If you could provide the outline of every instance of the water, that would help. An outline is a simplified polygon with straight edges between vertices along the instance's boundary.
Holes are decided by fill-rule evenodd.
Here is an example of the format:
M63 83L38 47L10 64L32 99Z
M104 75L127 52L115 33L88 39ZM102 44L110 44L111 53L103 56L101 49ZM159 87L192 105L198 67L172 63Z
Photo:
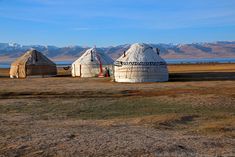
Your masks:
M72 62L73 61L57 61L55 62L57 65L57 67L64 67L71 66ZM10 68L10 64L12 63L8 62L0 62L0 68Z
M10 64L8 64L0 63L0 68L10 68Z
M203 58L201 59L165 59L168 64L186 64L191 63L189 64L204 63L235 63L235 58ZM71 66L72 62L73 61L56 61L57 67L64 67ZM10 62L0 62L0 68L10 68Z

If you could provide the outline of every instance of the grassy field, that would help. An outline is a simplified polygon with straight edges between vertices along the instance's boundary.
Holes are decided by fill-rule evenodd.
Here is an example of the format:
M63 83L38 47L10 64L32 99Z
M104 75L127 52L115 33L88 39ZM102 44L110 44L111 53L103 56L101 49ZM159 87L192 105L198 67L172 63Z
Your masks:
M4 77L0 78L0 154L3 156L206 156L235 156L235 85L234 66L227 67L223 65L224 70L217 68L208 72L210 66L205 66L205 70L200 66L200 71L193 72L192 64L184 68L175 66L170 68L170 81L163 83L139 83L135 84L125 83L116 83L108 78L91 78L87 79L81 78L62 77L44 78L10 79ZM189 77L196 74L196 78Z
M225 73L235 73L235 65L234 63L220 64L214 63L216 64L174 64L168 65L168 69L170 74L185 73L202 73L209 72L220 73L218 72ZM58 75L60 76L71 75L71 71L69 70L65 70L62 68L58 68ZM0 69L0 77L9 76L9 69Z
M204 72L235 72L235 64L225 63L223 64L213 63L209 64L178 64L168 65L169 72L172 73L181 73Z

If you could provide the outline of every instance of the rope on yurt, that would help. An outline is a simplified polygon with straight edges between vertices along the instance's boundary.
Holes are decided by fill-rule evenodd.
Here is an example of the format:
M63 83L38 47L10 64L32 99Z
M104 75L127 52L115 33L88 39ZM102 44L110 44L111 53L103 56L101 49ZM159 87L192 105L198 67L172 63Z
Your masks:
M38 62L38 56L36 51L35 54L35 61Z
M82 73L81 74L82 67L81 63L80 65L79 63L79 77L81 77Z
M93 62L93 51L91 49L91 62Z

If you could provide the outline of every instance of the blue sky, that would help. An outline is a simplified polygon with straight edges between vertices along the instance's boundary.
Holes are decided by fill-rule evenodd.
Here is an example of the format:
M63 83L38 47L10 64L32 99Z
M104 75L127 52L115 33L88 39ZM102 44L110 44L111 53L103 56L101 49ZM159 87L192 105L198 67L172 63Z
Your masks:
M123 44L128 43L142 42L151 43L184 43L225 40L235 40L235 0L0 0L0 42L16 42L22 44L38 44L62 46L69 45L91 46L95 45L100 46L106 46Z

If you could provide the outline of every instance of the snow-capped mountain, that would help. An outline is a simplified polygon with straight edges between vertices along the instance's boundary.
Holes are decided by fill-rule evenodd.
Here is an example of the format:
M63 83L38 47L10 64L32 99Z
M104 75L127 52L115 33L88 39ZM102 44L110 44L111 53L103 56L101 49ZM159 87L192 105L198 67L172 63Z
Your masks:
M166 44L162 43L158 44L149 44L153 47L160 48L162 57L167 58L204 58L227 57L231 57L235 58L235 41L217 41L219 42L207 43L203 43L181 44ZM0 59L4 60L9 59L13 59L18 57L28 50L32 48L36 49L44 54L49 57L55 60L74 60L82 54L88 47L75 46L59 47L48 45L45 46L41 45L22 45L15 43L0 43ZM98 48L98 50L108 54L114 59L118 58L120 55L130 47L130 44L123 45L106 47L102 47Z

